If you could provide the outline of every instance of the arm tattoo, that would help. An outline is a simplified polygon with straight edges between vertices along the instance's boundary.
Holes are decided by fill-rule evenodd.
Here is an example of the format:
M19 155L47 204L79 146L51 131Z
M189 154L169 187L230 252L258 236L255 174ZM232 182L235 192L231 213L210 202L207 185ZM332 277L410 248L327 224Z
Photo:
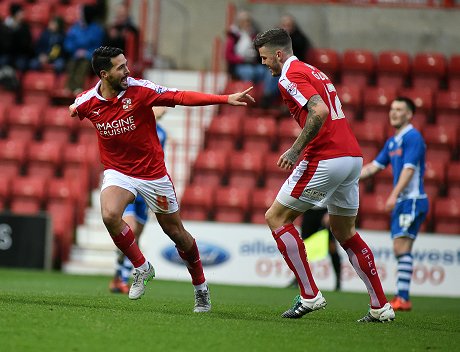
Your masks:
M313 95L309 100L307 104L308 114L306 120L305 126L300 134L297 138L292 147L296 151L300 153L316 136L321 128L324 122L326 117L319 114L316 110L319 103L324 103L319 95Z

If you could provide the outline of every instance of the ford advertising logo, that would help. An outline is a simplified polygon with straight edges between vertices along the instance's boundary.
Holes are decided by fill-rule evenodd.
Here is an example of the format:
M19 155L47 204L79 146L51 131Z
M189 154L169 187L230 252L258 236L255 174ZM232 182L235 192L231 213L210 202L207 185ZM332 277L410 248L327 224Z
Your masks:
M197 243L199 249L201 261L203 266L212 266L222 264L230 258L230 254L224 249L213 244L205 243L199 242L201 243ZM184 264L177 251L175 245L166 247L162 252L162 256L167 260L175 264L179 264L184 265Z

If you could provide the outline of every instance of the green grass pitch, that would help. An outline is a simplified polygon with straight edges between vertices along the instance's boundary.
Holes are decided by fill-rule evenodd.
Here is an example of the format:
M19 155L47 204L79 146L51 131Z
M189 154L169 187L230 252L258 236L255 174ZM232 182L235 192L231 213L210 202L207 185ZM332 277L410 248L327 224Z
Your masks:
M327 309L309 314L298 320L281 319L280 314L288 308L298 291L293 288L276 288L216 285L211 285L213 312L199 314L193 313L193 289L190 283L156 280L148 284L145 295L140 300L131 301L125 296L108 293L108 277L98 276L80 276L24 270L0 269L0 351L22 352L83 351L278 351L456 351L460 340L460 299L432 297L413 297L413 312L397 313L395 322L384 324L359 324L355 322L367 312L368 298L366 294L322 291L328 302Z

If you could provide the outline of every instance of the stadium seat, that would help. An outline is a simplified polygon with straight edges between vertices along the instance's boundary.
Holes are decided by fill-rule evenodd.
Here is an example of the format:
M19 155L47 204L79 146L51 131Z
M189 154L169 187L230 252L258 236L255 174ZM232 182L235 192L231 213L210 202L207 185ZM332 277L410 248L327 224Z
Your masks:
M332 49L322 48L312 48L309 53L309 61L312 65L316 67L326 74L333 82L335 82L340 72L340 59L339 55L336 51Z
M28 105L14 105L10 107L8 117L8 137L11 139L20 139L28 141L34 139L42 125L42 106L33 104Z
M45 108L43 116L43 120L42 139L49 141L56 141L64 143L71 142L73 130L74 130L74 120L70 119L67 106L49 106Z
M444 189L446 185L446 163L438 160L426 160L426 166L424 180L424 184L428 185L432 184L440 188L440 193L444 193Z
M13 140L9 139L5 140L1 139L0 142L0 167L2 175L10 176L15 177L21 174L24 164L27 158L27 142L23 140Z
M224 175L226 175L228 168L228 155L227 151L221 150L201 150L199 153L193 167L192 183L196 184L212 186L216 186L222 183Z
M452 54L450 57L448 65L448 88L451 90L460 90L460 54Z
M215 192L215 188L207 185L187 185L182 196L180 201L181 205L181 217L186 220L206 221L210 219L210 215L213 207L214 201Z
M216 189L216 196L214 206L214 220L220 222L240 223L248 220L247 218L249 207L249 202L250 194L247 189L243 189L238 187L221 187Z
M399 88L405 86L410 70L411 63L409 54L407 52L399 51L382 51L377 55L376 72L376 82L377 86L389 86Z
M256 150L260 151L267 152L272 150L276 142L276 138L277 130L276 123L275 119L269 118L259 117L254 118L250 118L243 120L243 138L242 143L243 149L248 150Z
M17 177L12 180L11 199L11 211L15 213L19 213L23 214L28 213L35 213L42 209L41 208L45 199L47 188L46 189L47 184L45 178L37 176L28 176Z
M368 87L363 90L363 117L364 121L384 121L388 124L388 116L391 104L396 97L397 93L396 89L392 87Z
M449 125L454 124L459 127L460 115L460 88L459 90L441 91L437 92L435 99L436 123L440 124L441 123L445 124L446 123Z
M264 167L263 165L264 173L263 171L264 178L263 183L267 189L272 189L279 190L285 181L289 176L291 172L280 168L276 165L281 155L282 154L278 152L274 152L265 154L264 161L263 160Z
M4 138L6 136L8 129L8 113L9 107L6 103L4 106L0 101L0 138ZM0 94L2 93L0 90Z
M24 9L24 13L25 21L30 25L38 25L39 27L46 28L51 15L51 4L45 1L45 2L41 1L36 3L25 3Z
M80 17L81 5L79 4L72 4L68 5L64 4L58 4L55 8L55 15L62 17L65 23L66 27L67 28L72 25L78 21Z
M73 240L73 233L75 228L74 213L74 208L71 203L63 201L50 201L46 207L46 212L50 215L52 226L54 247L53 245L53 260L59 266L63 263L67 262L70 258L70 253Z
M374 183L375 185L379 183L393 184L393 178L392 167L390 163L386 168L377 173L374 177Z
M57 178L56 177L48 179L48 190L47 197L48 201L51 201L65 203L69 203L76 207L76 201L80 196L79 192L72 184L69 179L63 178Z
M373 78L375 67L375 58L373 52L366 50L354 49L344 50L342 57L342 62L341 83L344 85L355 85L362 88L370 84Z
M17 199L12 199L10 206L10 211L15 214L26 215L34 215L39 213L41 209L41 203L36 199L26 199L21 198Z
M28 104L47 105L50 101L51 97L51 93L55 86L55 76L54 72L28 71L23 75L22 81L22 87L23 103Z
M455 234L460 234L460 202L458 198L438 198L434 204L434 219L435 217L434 229L436 233Z
M424 138L427 145L427 150L440 150L445 152L449 152L452 157L457 153L458 149L458 127L454 125L455 126L435 125L428 125L423 128L422 133Z
M259 184L263 169L263 156L262 152L256 150L254 151L236 151L230 152L228 156L229 162L228 185L238 187L251 189L255 188Z
M361 228L369 229L374 230L389 230L390 226L390 213L385 210L385 205L387 198L388 194L377 194L362 194L360 198L360 206L358 215L359 217L359 223Z
M223 149L228 150L235 149L239 141L241 135L242 129L242 117L238 115L231 115L228 114L224 115L219 115L213 118L206 132L206 149Z
M441 88L442 82L445 77L447 65L445 56L441 53L431 52L422 52L424 53L419 53L414 56L412 67L412 86L419 88L425 87L434 90Z
M380 150L377 146L373 145L362 145L360 146L363 156L363 164L366 164L372 162L377 156Z
M2 203L2 207L0 209L3 209L5 205L9 202L11 189L10 182L11 181L9 176L2 174L0 176L0 199Z
M296 121L291 117L283 119L279 122L278 127L279 141L278 152L282 153L291 147L296 139L298 137L302 130Z
M29 148L27 168L27 175L42 176L47 178L51 178L57 175L62 161L62 144L56 141L41 141L37 142L33 142L29 144Z
M254 189L251 196L250 209L250 222L257 224L265 224L265 214L268 209L272 204L276 198L279 189L271 188L264 188L262 189Z
M354 120L359 118L362 112L362 90L358 86L350 85L337 85L336 88L340 101L342 105L342 109L345 115L348 120Z
M361 146L374 146L378 148L383 147L387 134L387 129L388 121L355 121L351 124L351 128Z

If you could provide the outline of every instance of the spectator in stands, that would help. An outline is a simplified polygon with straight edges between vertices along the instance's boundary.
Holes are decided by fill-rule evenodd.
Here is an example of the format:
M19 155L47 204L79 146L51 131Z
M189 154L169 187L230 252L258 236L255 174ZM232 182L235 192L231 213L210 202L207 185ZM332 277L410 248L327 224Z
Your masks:
M284 28L291 38L292 42L293 54L301 61L307 61L308 56L308 52L312 49L312 45L308 37L302 32L293 16L288 14L286 14L281 17L280 22L280 28Z
M107 32L107 37L105 41L106 46L118 47L124 50L126 49L126 33L129 32L134 34L137 40L138 33L138 29L134 24L129 14L129 10L126 4L120 4L116 9L114 21L108 25Z
M255 84L262 82L265 75L265 70L260 61L254 48L252 42L258 31L257 27L249 11L240 11L237 15L235 24L231 25L227 33L225 56L229 73L234 79L251 82Z
M372 251L356 230L355 223L359 205L359 177L362 165L362 154L358 143L342 111L339 98L332 82L319 70L309 67L293 55L291 39L285 29L275 28L258 34L254 41L254 46L258 51L264 65L268 67L274 76L279 76L279 87L282 97L292 116L302 129L292 146L280 156L277 164L280 168L293 171L281 188L273 203L264 215L280 252L297 279L300 291L291 308L282 314L283 318L295 319L326 306L326 300L316 285L308 261L304 244L292 221L314 206L327 206L332 232L346 252L353 267L367 288L371 306L366 315L357 321L365 323L392 321L395 317L394 311L387 300L376 268ZM300 154L304 154L302 160L297 164Z
M131 202L126 208L123 214L123 220L130 226L138 243L148 218L148 206L143 197L139 193L132 204ZM133 267L131 261L122 252L118 250L116 269L115 274L109 285L109 288L112 293L118 293L129 294L129 280ZM161 146L164 152L167 136L166 132L158 122L166 112L166 107L154 107L153 111L157 122L156 127L156 131Z
M23 72L27 70L29 66L29 61L33 54L32 37L29 25L24 21L24 11L22 5L15 3L11 3L9 10L9 16L5 19L2 39L5 52L0 60L0 64L12 66L21 72Z
M137 244L132 230L122 218L123 211L129 203L133 202L139 192L154 212L161 227L176 245L178 254L185 263L191 276L195 291L195 305L194 312L208 312L211 308L210 294L204 274L199 252L196 242L183 226L179 211L178 203L172 182L167 173L163 152L158 138L151 129L155 124L152 106L173 106L177 105L194 106L221 104L228 104L238 106L247 105L246 100L255 101L250 95L251 87L242 92L226 95L215 95L167 88L145 80L140 80L130 77L127 61L121 49L110 47L100 47L94 51L92 58L92 67L100 79L95 87L79 95L69 109L70 115L81 120L88 118L97 130L101 160L105 169L101 192L101 201L102 219L114 243L130 260L135 268L129 294L130 299L138 299L145 293L145 284L155 276L155 271L151 263L147 261Z
M65 70L66 64L65 52L63 47L65 38L64 23L63 19L57 16L50 19L47 27L42 31L36 44L36 56L31 60L30 67L33 70L40 70L48 66L52 67L56 73L60 74Z
M77 94L83 90L86 77L90 72L90 67L92 52L101 45L104 39L104 28L94 20L99 16L94 6L85 5L81 14L81 18L78 22L71 26L66 35L64 43L64 47L69 56L68 71L69 76L68 78L67 87L73 94Z
M392 102L389 114L390 125L395 129L395 135L388 139L384 147L373 162L366 164L362 169L360 178L364 179L373 175L382 170L391 163L393 172L393 189L387 199L385 207L387 211L391 212L391 236L393 240L393 247L397 262L397 293L391 302L394 309L407 311L411 310L412 306L409 295L410 284L413 271L413 264L412 247L421 226L427 215L429 204L424 188L423 180L425 169L425 160L426 146L422 135L412 126L411 121L415 112L415 103L407 97L398 97Z

